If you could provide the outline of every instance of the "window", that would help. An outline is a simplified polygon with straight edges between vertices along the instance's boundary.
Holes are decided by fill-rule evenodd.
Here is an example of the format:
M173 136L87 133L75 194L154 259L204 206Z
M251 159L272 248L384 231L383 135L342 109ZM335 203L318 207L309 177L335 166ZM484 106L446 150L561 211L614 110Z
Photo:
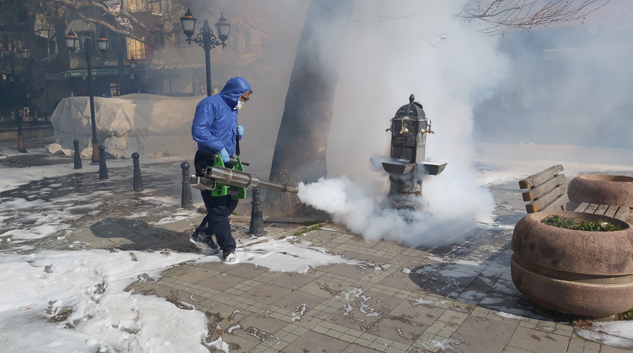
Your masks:
M120 87L118 83L111 83L110 85L111 95L112 97L116 96L120 96Z
M125 4L127 10L131 12L150 11L158 13L162 13L162 0L127 0Z
M145 46L144 43L142 43L136 40L128 38L127 41L128 60L132 60L132 58L135 60L145 60L146 58Z
M149 11L152 11L158 13L162 13L162 5L161 7L162 0L146 0L145 9Z

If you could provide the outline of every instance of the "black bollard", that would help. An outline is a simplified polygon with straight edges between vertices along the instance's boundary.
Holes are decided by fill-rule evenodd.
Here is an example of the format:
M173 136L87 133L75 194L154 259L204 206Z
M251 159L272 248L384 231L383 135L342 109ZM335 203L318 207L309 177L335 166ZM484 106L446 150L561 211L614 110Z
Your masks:
M261 192L260 188L252 188L252 208L251 215L250 228L248 234L255 236L262 236L268 233L263 230L264 226L263 216L261 208Z
M181 164L182 172L182 187L181 208L189 209L193 207L193 204L190 184L189 179L190 178L189 171L190 166L188 162L184 162Z
M79 142L78 140L74 140L73 142L74 146L74 169L82 169L82 164L80 156L79 146Z
M99 153L99 179L101 180L108 179L108 173L105 158L105 148L104 146L100 146L98 147Z
M132 154L133 164L134 165L133 172L133 190L136 192L140 192L144 190L141 174L141 171L139 161L139 154L135 152L135 153Z

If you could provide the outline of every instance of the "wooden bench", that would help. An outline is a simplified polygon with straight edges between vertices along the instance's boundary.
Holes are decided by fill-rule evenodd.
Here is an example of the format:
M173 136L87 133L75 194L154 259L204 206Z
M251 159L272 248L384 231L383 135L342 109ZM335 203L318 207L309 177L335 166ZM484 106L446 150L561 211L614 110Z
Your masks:
M520 188L524 189L522 196L524 201L530 201L526 205L526 209L527 213L533 213L541 211L555 210L560 207L564 210L569 200L567 196L566 189L564 185L565 177L562 173L564 169L562 165L556 165L545 170L519 181ZM625 222L630 213L630 208L625 206L603 205L597 204L581 203L574 211L606 216L616 218Z
M608 217L612 217L623 221L627 221L626 220L630 213L630 208L627 206L604 205L596 204L582 203L573 211L578 212L590 213L598 215L603 215Z
M555 210L560 207L565 211L565 205L568 201L565 185L564 187L565 178L564 174L561 174L564 169L562 165L556 165L552 167L519 181L519 185L521 189L528 189L523 191L522 196L524 201L529 201L526 205L526 209L527 213L533 213L541 211Z

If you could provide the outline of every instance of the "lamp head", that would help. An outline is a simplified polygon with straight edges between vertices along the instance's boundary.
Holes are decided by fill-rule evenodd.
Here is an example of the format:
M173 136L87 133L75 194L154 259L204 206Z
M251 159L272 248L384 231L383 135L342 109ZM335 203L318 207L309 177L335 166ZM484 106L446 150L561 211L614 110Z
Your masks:
M184 32L187 36L189 39L194 33L195 27L197 19L193 17L193 16L190 9L188 9L184 16L180 17L182 27Z
M28 60L29 59L31 54L29 49L25 48L21 48L18 53L18 57L24 60Z
M222 41L223 45L228 38L230 31L230 24L223 15L222 13L221 16L217 23L215 24L218 32L218 38Z
M97 46L104 56L109 48L110 44L109 40L105 37L105 34L103 30L102 32L98 39L97 40Z
M70 30L66 37L66 44L70 52L73 53L76 51L79 40L79 39L75 33L71 30Z

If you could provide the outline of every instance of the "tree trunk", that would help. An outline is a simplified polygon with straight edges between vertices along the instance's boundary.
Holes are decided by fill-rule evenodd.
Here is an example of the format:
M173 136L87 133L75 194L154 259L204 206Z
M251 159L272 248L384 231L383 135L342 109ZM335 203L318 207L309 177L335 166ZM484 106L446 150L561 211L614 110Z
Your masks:
M55 72L61 72L69 69L69 65L70 55L65 41L67 26L66 28L65 16L56 16L54 22L56 47L57 54L55 58L50 62L50 71Z
M284 110L274 152L270 180L295 186L300 182L312 182L327 175L326 148L332 116L332 108L344 44L354 6L354 0L313 0L310 5L298 47L285 104ZM294 215L309 213L309 209L302 207L296 195L287 193L269 192L266 199L266 206L269 213L276 214Z

